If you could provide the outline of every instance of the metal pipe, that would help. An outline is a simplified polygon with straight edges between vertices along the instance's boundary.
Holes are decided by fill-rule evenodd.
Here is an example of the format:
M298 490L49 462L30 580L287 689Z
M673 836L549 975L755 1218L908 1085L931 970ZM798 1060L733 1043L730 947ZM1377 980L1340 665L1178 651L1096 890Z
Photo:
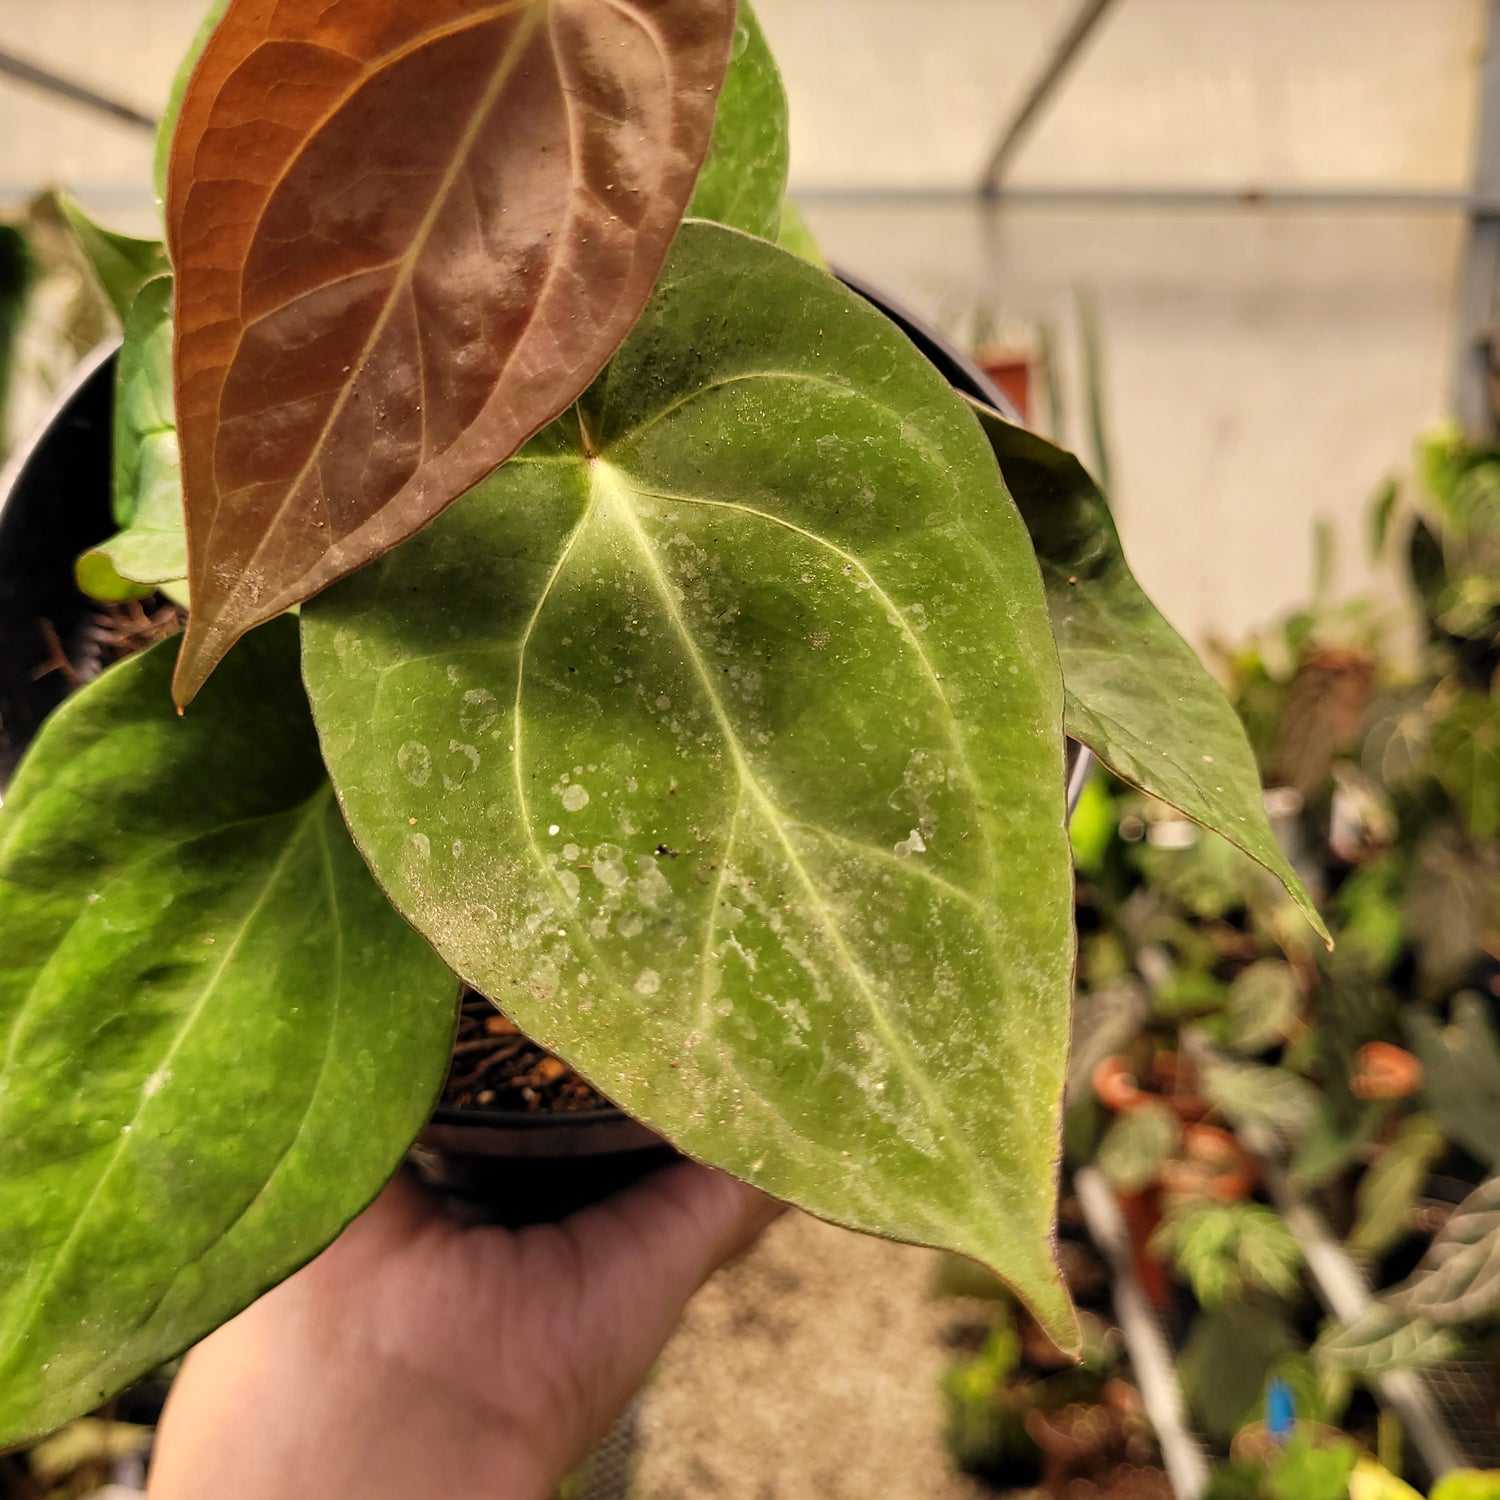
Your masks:
M1109 1265L1115 1312L1131 1358L1131 1364L1177 1500L1199 1500L1209 1486L1211 1471L1207 1456L1188 1424L1184 1399L1171 1348L1134 1272L1126 1223L1113 1189L1098 1169L1090 1166L1075 1173L1074 1184L1090 1235Z
M4 51L0 51L0 73L101 113L122 122L155 133L159 123L157 119L116 100Z
M1020 146L1029 127L1111 4L1113 0L1084 0L1069 27L1059 39L1043 68L1005 129L989 158L981 183L982 194L992 197L999 194L1006 169Z
M1489 441L1496 428L1493 349L1500 319L1500 216L1492 202L1500 193L1500 0L1489 0L1486 19L1486 50L1478 81L1479 126L1474 167L1474 197L1456 305L1457 331L1453 399L1456 416L1471 439Z
M1385 213L1500 214L1500 192L1477 194L1461 189L1374 189L1319 186L1306 188L1276 187L1181 188L1166 186L1119 187L1104 185L1006 187L992 198L963 187L927 187L899 185L810 185L794 188L791 196L803 205L865 207L983 207L996 212L1004 209L1237 210L1281 210Z
M1345 1323L1355 1321L1372 1303L1370 1286L1341 1243L1332 1234L1321 1214L1294 1190L1276 1155L1275 1141L1253 1126L1240 1130L1246 1146L1257 1156L1263 1181L1273 1203L1303 1251L1310 1277L1321 1301L1333 1316ZM1431 1479L1468 1465L1426 1382L1414 1371L1393 1371L1374 1377L1374 1384L1383 1402L1397 1414Z

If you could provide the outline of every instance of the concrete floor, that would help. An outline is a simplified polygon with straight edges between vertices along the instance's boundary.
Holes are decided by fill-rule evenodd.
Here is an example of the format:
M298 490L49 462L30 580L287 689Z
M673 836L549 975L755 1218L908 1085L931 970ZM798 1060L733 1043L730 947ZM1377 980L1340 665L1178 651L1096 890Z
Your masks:
M938 1255L849 1233L798 1214L788 1214L739 1262L719 1274L695 1299L641 1402L640 1461L632 1500L939 1500L975 1500L985 1492L955 1472L944 1446L940 1379L946 1358L938 1336L953 1312L927 1295Z

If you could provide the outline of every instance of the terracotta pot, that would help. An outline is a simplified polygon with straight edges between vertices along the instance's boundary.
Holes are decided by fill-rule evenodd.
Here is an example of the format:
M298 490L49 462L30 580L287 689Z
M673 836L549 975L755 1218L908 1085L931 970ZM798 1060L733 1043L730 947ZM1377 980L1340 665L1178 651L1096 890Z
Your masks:
M981 350L975 357L976 362L986 375L1009 399L1021 414L1023 420L1030 420L1033 357L1026 353L996 348Z
M1159 1186L1153 1185L1140 1193L1118 1193L1121 1212L1126 1226L1133 1270L1144 1294L1159 1314L1164 1314L1170 1309L1173 1298L1172 1278L1166 1265L1151 1247L1151 1242L1162 1219L1162 1195Z
M1225 1204L1244 1201L1254 1188L1258 1175L1255 1161L1231 1132L1212 1125L1192 1123L1185 1126L1180 1154L1164 1164L1160 1176L1162 1188L1167 1193L1183 1196L1206 1196Z
M1150 1087L1143 1088L1134 1071L1122 1054L1116 1054L1104 1059L1095 1067L1091 1080L1095 1094L1106 1107L1117 1113L1127 1113L1139 1109L1149 1102L1165 1103L1185 1122L1200 1120L1209 1106L1193 1089L1191 1074L1176 1052L1159 1052L1153 1060Z
M1421 1085L1423 1074L1421 1063L1412 1053L1396 1045L1382 1041L1374 1041L1361 1046L1356 1055L1356 1067L1350 1082L1350 1091L1357 1098L1363 1100L1399 1100L1415 1094Z
M1230 1451L1231 1461L1237 1464L1248 1464L1266 1468L1272 1467L1284 1451L1284 1442L1271 1432L1263 1420L1243 1427L1233 1438ZM1323 1423L1299 1420L1294 1423L1293 1434L1316 1448L1339 1447L1349 1439L1341 1430Z

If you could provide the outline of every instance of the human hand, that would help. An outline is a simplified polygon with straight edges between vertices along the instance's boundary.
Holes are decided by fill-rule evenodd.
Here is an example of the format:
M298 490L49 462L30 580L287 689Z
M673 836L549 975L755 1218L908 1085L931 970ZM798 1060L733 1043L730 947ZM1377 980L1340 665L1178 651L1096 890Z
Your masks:
M749 1245L780 1211L780 1206L727 1177L684 1162L562 1222L514 1231L461 1225L432 1194L403 1174L324 1254L198 1346L188 1358L163 1415L148 1493L155 1500L545 1500L616 1419L644 1378L692 1295L717 1267Z

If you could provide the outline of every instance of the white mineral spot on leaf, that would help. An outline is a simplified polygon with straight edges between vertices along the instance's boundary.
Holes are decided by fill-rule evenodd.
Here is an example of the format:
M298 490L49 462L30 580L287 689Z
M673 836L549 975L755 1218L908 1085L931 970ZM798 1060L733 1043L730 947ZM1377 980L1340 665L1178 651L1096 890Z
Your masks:
M561 798L562 804L568 812L579 812L590 802L590 794L580 785L570 785L564 791Z
M600 882L610 889L617 889L625 885L629 878L624 858L624 852L618 845L602 844L593 851L592 860L593 872Z
M548 832L549 836L556 837L561 833L560 825L554 824L549 825Z
M456 778L445 774L443 780L445 788L450 791L457 791L471 772L479 768L481 756L475 747L451 739L448 746L450 753L459 755L469 763L467 768Z
M660 988L661 981L659 973L653 969L646 968L642 970L635 983L634 989L639 993L647 996L656 994Z
M409 782L416 787L423 787L430 779L432 767L431 754L427 747L420 742L413 740L404 743L397 752L398 767Z
M171 1081L172 1075L169 1069L161 1069L150 1075L143 1086L142 1091L143 1096L148 1098L156 1096Z
M461 725L465 732L478 736L490 730L499 713L495 695L487 689L473 689L464 694L459 716Z
M576 863L581 856L582 851L576 843L569 843L563 847L561 854L562 859L569 864Z
M920 830L913 828L907 838L896 843L894 847L894 854L896 858L901 859L909 857L913 853L926 853L926 846Z

